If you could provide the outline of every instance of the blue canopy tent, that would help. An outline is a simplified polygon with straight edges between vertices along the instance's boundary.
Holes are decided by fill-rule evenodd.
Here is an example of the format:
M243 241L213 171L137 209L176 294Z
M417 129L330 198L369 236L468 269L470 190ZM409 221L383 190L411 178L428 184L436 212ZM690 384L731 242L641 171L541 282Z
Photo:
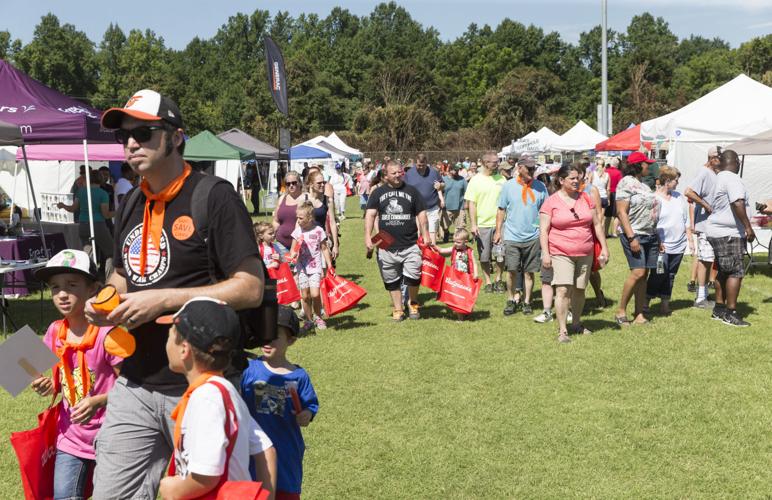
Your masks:
M320 149L301 144L295 146L290 149L290 160L319 159L331 158L331 154Z

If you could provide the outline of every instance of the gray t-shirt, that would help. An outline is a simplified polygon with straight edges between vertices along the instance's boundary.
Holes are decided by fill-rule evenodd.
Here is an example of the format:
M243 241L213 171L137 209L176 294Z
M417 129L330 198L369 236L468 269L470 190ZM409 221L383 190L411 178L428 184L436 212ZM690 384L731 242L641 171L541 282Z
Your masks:
M626 176L618 183L616 191L616 201L629 201L629 208L628 212L630 224L635 234L639 234L652 235L656 234L657 223L659 215L659 201L649 186L643 183L633 176Z
M716 173L710 168L704 167L699 170L697 175L688 186L707 203L712 207L714 203L714 192L716 180ZM708 218L708 214L701 205L695 203L694 217L695 227L695 231L701 233L706 231L706 222Z
M712 202L713 211L708 218L706 229L707 236L711 238L734 237L745 238L745 227L732 211L731 204L743 198L746 214L751 218L749 195L739 175L728 171L721 171L716 177L713 204Z

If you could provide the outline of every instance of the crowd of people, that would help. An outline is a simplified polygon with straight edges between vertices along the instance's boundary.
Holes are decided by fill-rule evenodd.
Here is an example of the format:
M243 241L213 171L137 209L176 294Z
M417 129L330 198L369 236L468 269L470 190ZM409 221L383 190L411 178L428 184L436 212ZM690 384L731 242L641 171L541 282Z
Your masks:
M680 175L676 167L662 166L652 189L645 181L651 161L644 153L541 165L529 155L501 160L492 151L476 161L430 163L425 154L404 162L394 159L337 166L332 173L314 165L284 174L284 189L270 222L253 223L239 196L228 183L195 171L184 159L183 116L174 102L152 90L141 90L122 108L111 108L102 116L103 127L114 130L126 153L125 182L116 184L114 202L97 190L107 179L94 174L90 188L79 179L72 209L86 225L89 214L83 210L89 188L95 206L94 221L100 226L97 244L113 262L104 288L89 255L78 249L63 250L36 273L51 289L53 302L62 317L48 328L44 340L61 360L50 377L39 377L32 386L41 396L62 392L54 478L55 499L82 498L93 474L94 498L198 498L214 494L230 481L259 481L273 499L300 499L304 445L301 428L310 425L320 406L308 372L288 360L287 351L300 335L327 328L319 284L339 259L347 195L357 195L364 214L364 242L368 255L375 254L380 275L391 302L393 321L421 319L420 289L426 249L450 259L452 268L479 283L484 294L504 293L503 315L534 315L536 274L541 282L541 305L535 323L557 322L557 341L567 343L573 336L593 333L582 323L587 285L593 286L599 307L607 307L600 274L610 261L609 239L619 239L629 270L614 317L620 329L648 322L650 302L658 297L662 315L669 315L674 279L687 249L698 256L694 307L711 310L713 318L733 326L749 326L736 310L743 274L744 244L755 236L749 220L748 195L738 174L738 156L732 151L711 150L705 167L682 195L677 189ZM301 297L296 308L279 306L258 341L261 356L244 358L245 333L263 305L267 271L289 262ZM711 268L716 267L715 302L707 298ZM102 294L111 287L119 300L108 310ZM466 320L470 314L454 310L455 319ZM635 302L631 320L626 313L631 299ZM759 209L772 211L772 202Z
M683 194L677 189L681 174L675 167L664 165L652 176L648 167L656 161L639 151L624 157L585 158L573 163L539 165L528 155L500 160L494 152L485 154L479 162L429 164L425 155L403 162L386 158L366 180L371 195L361 201L365 208L365 245L373 251L372 235L383 229L396 241L387 249L378 249L378 263L384 285L392 297L394 319L420 318L417 290L421 275L421 240L431 247L452 237L456 248L458 236L469 235L469 243L476 243L478 264L465 269L482 279L482 293L506 293L503 315L534 314L533 293L537 271L541 282L542 311L533 320L542 323L558 320L558 341L569 342L572 333L591 334L581 321L587 285L593 288L598 306L609 306L602 288L601 270L609 263L608 238L619 239L629 270L613 319L620 328L649 323L651 301L659 298L661 315L670 316L673 284L686 251L695 256L697 287L690 283L688 291L696 293L694 307L711 310L713 318L733 326L749 326L737 311L737 299L744 271L745 242L754 240L748 196L737 173L739 165L735 152L712 147L705 167ZM710 273L715 277L716 301L708 299ZM361 179L373 171L369 165L356 178ZM758 211L770 210L771 205L759 204ZM627 314L631 299L634 303L631 317ZM436 249L448 256L452 248Z

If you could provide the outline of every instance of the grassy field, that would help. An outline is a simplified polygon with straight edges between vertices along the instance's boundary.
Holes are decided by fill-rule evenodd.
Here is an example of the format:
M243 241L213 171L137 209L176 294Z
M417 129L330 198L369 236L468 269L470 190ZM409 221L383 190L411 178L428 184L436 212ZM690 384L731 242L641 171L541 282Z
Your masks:
M457 323L431 293L421 292L424 319L394 324L390 318L390 304L374 263L364 258L361 213L350 198L349 216L344 222L339 273L360 282L370 293L356 309L329 320L330 329L300 340L290 351L291 359L309 370L320 400L320 414L306 431L304 498L550 498L573 497L632 498L768 498L772 492L772 342L769 335L772 312L772 274L756 270L742 285L742 311L753 327L738 330L710 320L709 312L693 309L685 287L691 261L687 258L676 283L672 317L654 319L650 325L620 330L613 327L613 308L594 309L590 290L585 324L596 333L563 346L556 342L557 324L539 325L521 314L503 317L504 295L481 295L472 321ZM15 400L0 395L3 443L11 431L29 428L46 402L28 391ZM611 240L612 261L603 274L606 296L617 301L627 270L618 240ZM13 452L7 443L0 454L0 490L3 498L20 498L20 483ZM47 304L43 320L36 301L13 301L12 313L40 327L54 314Z

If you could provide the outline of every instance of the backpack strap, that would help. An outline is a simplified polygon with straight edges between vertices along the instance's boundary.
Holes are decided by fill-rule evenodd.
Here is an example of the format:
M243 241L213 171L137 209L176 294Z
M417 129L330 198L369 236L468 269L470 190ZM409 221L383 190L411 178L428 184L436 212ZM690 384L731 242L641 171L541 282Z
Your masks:
M207 267L210 277L211 282L215 283L222 280L218 278L218 271L215 267L212 250L212 242L209 237L209 224L208 217L209 213L208 206L210 193L215 186L222 183L230 184L228 180L212 175L203 175L194 188L191 198L191 214L197 234L205 241L207 249Z

